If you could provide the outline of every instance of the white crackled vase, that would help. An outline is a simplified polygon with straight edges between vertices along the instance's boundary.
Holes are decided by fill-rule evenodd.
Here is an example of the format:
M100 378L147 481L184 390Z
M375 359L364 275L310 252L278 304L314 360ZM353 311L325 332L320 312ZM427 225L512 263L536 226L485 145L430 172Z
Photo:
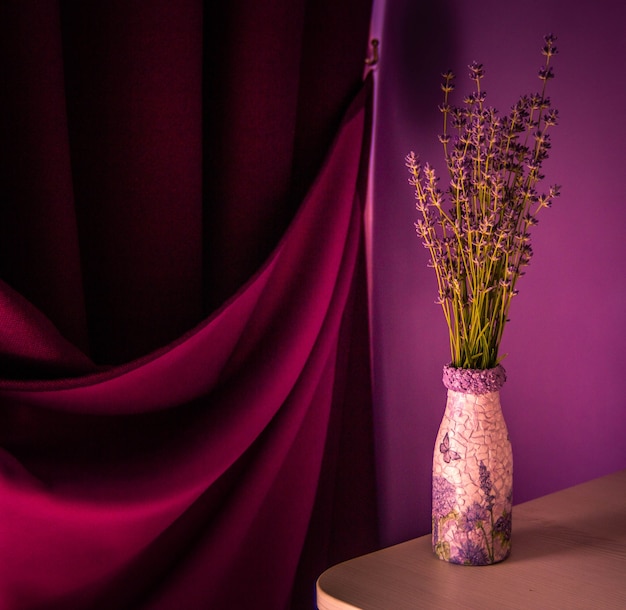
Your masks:
M511 550L512 486L513 461L511 445L500 402L500 389L507 378L502 365L487 370L444 367L443 380L448 392L445 411L438 433L433 456L432 520L432 540L434 553L442 560L463 565L487 565L499 562L507 558Z

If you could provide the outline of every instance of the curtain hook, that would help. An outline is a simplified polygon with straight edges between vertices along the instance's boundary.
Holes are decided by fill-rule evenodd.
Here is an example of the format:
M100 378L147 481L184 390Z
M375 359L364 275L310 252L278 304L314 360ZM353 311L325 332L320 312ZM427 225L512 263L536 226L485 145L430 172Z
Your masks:
M379 57L378 49L379 45L379 39L372 39L370 43L372 51L371 56L367 57L365 60L366 65L373 66L378 63Z

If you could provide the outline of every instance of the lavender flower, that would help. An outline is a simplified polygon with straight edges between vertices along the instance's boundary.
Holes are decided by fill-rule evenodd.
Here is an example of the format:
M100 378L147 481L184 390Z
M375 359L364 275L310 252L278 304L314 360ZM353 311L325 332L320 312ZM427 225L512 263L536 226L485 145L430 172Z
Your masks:
M539 78L544 81L549 79L554 78L553 68L551 66L549 67L544 67L540 68L539 73Z
M438 289L437 303L442 307L449 331L452 366L459 368L488 369L500 363L499 348L512 299L517 293L516 285L532 257L529 228L537 224L537 212L550 206L559 193L558 185L551 186L547 192L540 192L537 188L544 177L541 168L551 149L549 130L558 123L558 113L546 95L546 85L554 76L550 60L556 54L555 35L549 34L544 37L545 65L539 70L542 92L521 96L506 116L500 116L497 110L486 105L486 93L480 89L485 73L482 63L474 62L469 66L469 78L475 83L475 90L464 97L462 107L451 104L450 95L454 90L454 75L450 70L442 75L444 99L439 108L443 116L443 132L439 135L450 180L447 190L440 189L438 176L430 165L421 163L413 151L405 158L410 176L409 183L415 188L416 208L420 216L415 225L418 236L431 255L429 264L435 271Z
M483 65L475 61L468 66L470 71L469 74L470 79L477 81L481 79L484 75L484 70Z
M492 483L490 473L482 460L480 461L479 468L479 480L480 488L484 495L487 503L487 508L490 512L493 508L495 497L492 493Z
M455 488L453 484L443 477L439 476L433 476L432 499L432 514L434 518L438 519L447 515L452 511L454 505L455 495Z

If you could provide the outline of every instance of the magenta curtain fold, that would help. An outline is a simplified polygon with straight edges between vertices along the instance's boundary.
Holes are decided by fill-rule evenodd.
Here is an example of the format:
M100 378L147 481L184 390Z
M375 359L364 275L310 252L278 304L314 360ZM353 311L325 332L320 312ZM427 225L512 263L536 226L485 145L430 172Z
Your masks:
M287 607L312 515L333 408L341 409L355 383L357 397L368 387L367 378L351 379L345 367L351 356L344 326L354 324L348 304L364 296L359 267L362 254L363 176L359 173L366 126L367 87L353 104L324 167L292 225L265 265L226 305L198 327L164 349L130 364L72 379L1 382L2 461L0 533L3 566L0 575L0 601L3 608L70 607L202 608ZM53 327L4 317L3 336L28 337L30 343L64 351ZM3 286L7 302L16 296Z
M263 8L245 0L210 10L197 0L177 2L0 2L0 598L2 610L313 608L315 579L328 565L375 548L377 531L371 410L370 359L363 225L371 117L372 81L361 79L370 4L355 0L335 9L330 2L276 2ZM264 41L256 54L246 45Z

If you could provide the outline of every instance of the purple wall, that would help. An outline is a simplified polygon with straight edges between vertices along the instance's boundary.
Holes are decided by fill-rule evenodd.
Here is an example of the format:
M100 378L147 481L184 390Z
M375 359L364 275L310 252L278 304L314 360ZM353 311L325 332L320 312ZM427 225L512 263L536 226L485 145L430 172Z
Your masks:
M591 4L544 0L517 2L502 0L419 2L415 0L378 0L372 34L381 37L373 178L373 229L372 240L374 376L383 543L390 544L430 532L430 475L433 443L445 404L445 389L441 382L441 368L448 360L447 331L440 307L434 304L436 289L433 271L425 266L428 257L414 233L413 195L404 166L404 157L411 149L440 169L443 159L437 135L441 129L439 74L450 67L457 73L457 93L472 90L465 66L475 59L485 64L487 101L505 113L521 94L538 91L543 34L555 32L559 53L554 59L556 77L549 92L562 120L554 130L552 156L545 165L546 183L562 184L562 195L542 217L533 234L534 259L520 283L503 342L508 380L500 394L514 449L515 502L517 503L626 467L626 406L623 394L626 365L624 235L626 216L626 122L623 115L626 104L624 10L620 0L600 0Z

